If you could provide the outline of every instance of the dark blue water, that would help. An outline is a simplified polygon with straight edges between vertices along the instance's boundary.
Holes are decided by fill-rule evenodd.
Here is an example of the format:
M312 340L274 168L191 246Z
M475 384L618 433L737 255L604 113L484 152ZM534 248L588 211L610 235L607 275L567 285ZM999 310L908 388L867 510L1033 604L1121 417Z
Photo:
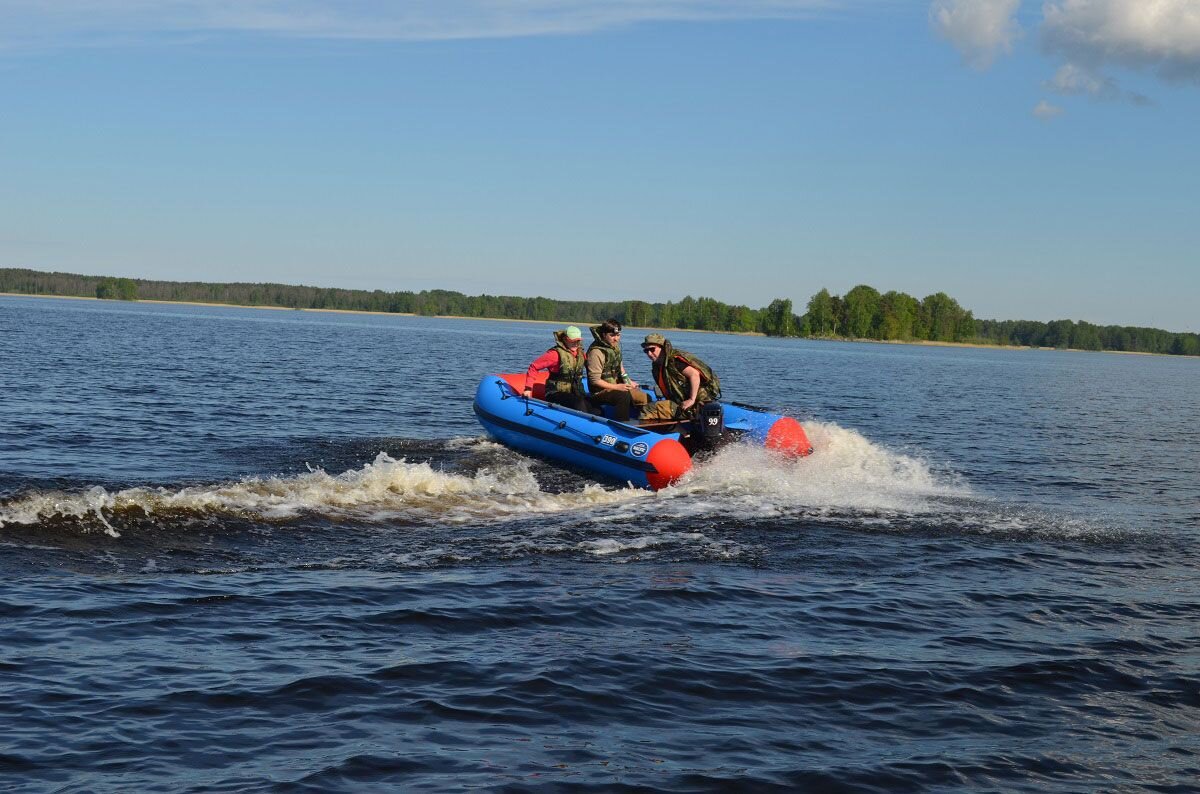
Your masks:
M1200 359L852 344L675 333L672 340L715 365L729 398L785 409L803 420L817 453L794 463L755 448L730 447L660 494L617 488L520 456L483 438L469 403L483 373L519 369L549 345L549 325L0 297L0 790L69 792L411 790L1195 791L1200 763Z

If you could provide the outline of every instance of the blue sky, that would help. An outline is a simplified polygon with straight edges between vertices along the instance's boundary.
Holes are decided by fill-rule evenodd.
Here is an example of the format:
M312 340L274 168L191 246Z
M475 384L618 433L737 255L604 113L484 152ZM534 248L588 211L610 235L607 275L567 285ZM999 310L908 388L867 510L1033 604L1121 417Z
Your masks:
M559 298L672 300L700 294L757 307L784 296L799 310L821 286L841 294L860 282L917 295L945 290L981 318L1062 319L1200 330L1200 0L826 0L488 0L382 2L143 0L0 1L0 266L179 280L270 281L388 290L433 288Z

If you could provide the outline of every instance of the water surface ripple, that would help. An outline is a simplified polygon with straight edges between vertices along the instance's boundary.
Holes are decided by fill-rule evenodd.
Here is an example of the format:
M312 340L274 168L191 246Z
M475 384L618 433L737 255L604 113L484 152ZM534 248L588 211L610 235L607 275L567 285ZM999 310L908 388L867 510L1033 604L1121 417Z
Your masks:
M22 792L432 790L706 791L1193 791L1200 776L1200 429L1200 361L1142 356L829 343L678 333L672 339L715 365L731 398L790 411L804 421L817 453L797 464L745 446L722 450L675 488L655 494L604 483L518 455L481 437L469 400L482 372L518 369L549 344L549 325L0 297L0 789Z

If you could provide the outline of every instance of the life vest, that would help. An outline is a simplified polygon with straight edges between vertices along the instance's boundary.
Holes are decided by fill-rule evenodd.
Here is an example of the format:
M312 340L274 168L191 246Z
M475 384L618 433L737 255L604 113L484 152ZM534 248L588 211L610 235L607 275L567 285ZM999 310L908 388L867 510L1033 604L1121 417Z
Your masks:
M720 399L720 380L706 363L684 350L674 349L669 342L662 347L658 360L654 363L653 370L654 378L663 396L681 405L689 396L690 388L688 379L683 372L686 367L693 366L700 374L700 383L692 412L702 403Z
M581 346L575 350L580 351L578 355L574 354L565 345L564 338L556 331L556 345L547 352L557 352L559 359L559 368L557 372L551 371L548 376L546 384L546 394L574 393L578 396L585 396L586 392L583 385L583 378L586 370L585 357L582 353Z
M595 349L599 349L602 354L602 366L600 378L605 381L618 384L626 382L629 378L625 373L621 351L619 347L615 347L605 341L599 330L600 326L595 326L590 329L595 339L588 349L588 355Z

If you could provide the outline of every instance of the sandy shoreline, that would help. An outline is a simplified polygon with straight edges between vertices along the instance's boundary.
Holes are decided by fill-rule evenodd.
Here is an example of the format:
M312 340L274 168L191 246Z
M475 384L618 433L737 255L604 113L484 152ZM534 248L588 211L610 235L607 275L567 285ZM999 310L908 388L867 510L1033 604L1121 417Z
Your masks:
M382 312L359 310L302 308L260 305L254 306L239 304L139 299L131 303L254 309L277 311L301 311L305 312L389 316L424 316L441 319L472 320L527 323L547 325L560 325L573 324L585 327L592 325L592 321L553 321L449 315L418 315L414 313ZM1197 358L1192 356L1134 351L1101 350L1093 351L1070 348L1058 348L961 342L947 342L924 340L888 340L830 337L804 337L810 341L867 343L878 344L1006 350L1044 350L1068 352L1091 352L1151 356L1166 356L1176 358ZM90 301L107 300L116 304L121 301L87 296L70 296L0 292L2 297L45 298ZM670 332L705 333L766 337L762 332L741 332L675 328L650 328L646 329ZM627 326L631 328L643 328L639 326Z

